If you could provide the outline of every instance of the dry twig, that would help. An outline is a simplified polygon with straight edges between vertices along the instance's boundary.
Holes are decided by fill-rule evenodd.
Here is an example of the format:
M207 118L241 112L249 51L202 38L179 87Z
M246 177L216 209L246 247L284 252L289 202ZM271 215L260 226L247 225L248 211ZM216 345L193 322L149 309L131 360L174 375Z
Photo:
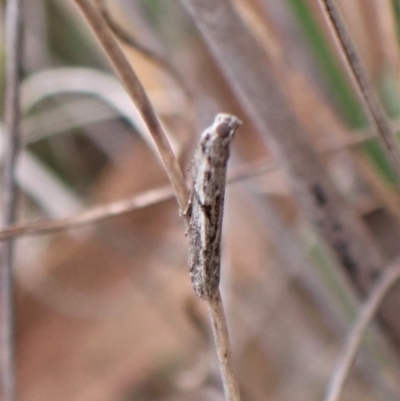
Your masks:
M7 228L0 232L0 241L10 238L19 237L27 235L37 235L46 234L63 230L74 229L110 218L119 216L123 214L159 203L165 200L173 198L174 192L170 186L164 186L140 193L141 194L107 204L92 208L74 216L59 219L41 220Z
M171 77L180 90L184 93L187 102L187 106L183 112L188 125L188 131L192 140L194 137L193 133L194 121L194 113L195 107L193 94L185 81L177 69L171 64L167 58L160 54L158 54L144 45L135 38L133 34L123 28L113 17L107 8L105 0L96 0L99 9L108 26L119 41L140 53L155 65L160 68Z
M180 74L167 59L151 50L141 43L129 32L124 29L113 17L108 10L105 0L96 0L101 13L108 25L116 37L124 43L140 53L170 75L185 94L186 97L193 107L193 96Z
M5 92L4 113L5 152L3 195L2 225L7 226L15 222L16 212L16 199L17 193L15 175L15 170L19 144L20 96L20 74L22 55L22 31L22 0L8 0L6 10L5 46L6 52ZM13 240L3 242L1 249L0 283L1 287L0 292L1 296L0 303L1 310L0 315L0 337L2 400L7 401L14 401L16 397L15 382L15 367L14 310L13 254Z
M20 237L30 235L42 235L65 230L76 229L80 227L96 223L111 218L120 216L127 213L154 205L173 198L174 194L173 189L169 186L163 186L146 191L128 198L91 208L81 213L65 218L46 220L40 220L8 227L0 231L0 241L4 241L10 238ZM233 172L228 179L228 183L233 183L263 174L276 168L275 163L269 163L264 160L251 163Z
M146 94L140 82L121 49L113 36L99 10L94 6L90 0L74 0L85 16L88 22L119 75L129 95L140 111L143 118L155 142L167 173L175 192L178 203L181 210L185 209L188 199L188 192L183 175L177 160L173 153L169 143L164 129L160 123Z
M326 394L325 401L338 401L356 354L368 325L372 320L382 302L389 291L400 279L400 266L398 263L391 267L386 271L379 282L373 290L370 296L363 306L353 327L347 339L343 348L342 354L339 358L337 365L333 374Z
M240 397L238 385L233 372L232 359L230 347L228 330L222 301L218 290L214 299L209 302L208 303L212 326L213 333L216 346L217 353L225 394L227 398L227 401L240 401Z
M378 98L375 93L361 60L353 43L349 33L338 8L333 0L320 0L319 2L333 34L334 38L354 86L369 119L372 125L377 132L385 147L397 174L397 178L400 179L400 151L398 142L394 131L391 126L388 118Z

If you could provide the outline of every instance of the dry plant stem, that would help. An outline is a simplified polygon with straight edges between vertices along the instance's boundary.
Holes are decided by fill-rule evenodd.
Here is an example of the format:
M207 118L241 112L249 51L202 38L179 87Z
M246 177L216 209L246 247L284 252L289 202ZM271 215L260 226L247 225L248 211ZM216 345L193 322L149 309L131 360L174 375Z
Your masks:
M229 345L230 344L226 320L222 302L219 291L218 289L214 299L208 302L209 310L212 323L212 327L219 363L225 395L227 401L240 401L240 397L239 388L233 370L231 353Z
M141 84L132 68L108 27L104 19L97 8L93 4L91 0L74 0L85 16L88 22L119 75L126 89L132 100L140 111L143 119L151 134L159 152L170 180L174 189L179 206L181 211L185 209L188 199L188 192L183 175L177 160L173 153L164 130L159 121L147 96Z
M100 11L109 27L119 40L141 53L144 56L169 74L183 91L193 107L193 96L184 81L180 75L167 59L149 49L133 37L131 33L127 31L116 22L108 10L105 0L96 0Z
M326 396L324 401L338 401L358 349L361 343L364 334L369 324L372 320L382 302L389 291L400 279L400 266L398 265L388 268L379 282L376 286L363 306L353 327L345 343L343 350L329 384Z
M46 234L63 230L74 229L101 221L150 206L162 202L166 200L173 199L174 195L173 189L169 186L164 186L147 191L127 199L123 199L118 201L92 208L86 211L70 217L53 220L44 220L7 228L0 232L0 242L8 238L19 237L27 235L37 235Z
M394 131L391 126L388 118L378 98L375 93L360 57L359 56L338 8L334 0L319 0L319 2L333 34L334 38L354 86L365 109L367 115L372 125L385 146L397 174L398 179L400 179L400 151L398 142Z
M95 207L73 216L65 218L48 220L40 220L23 224L8 227L0 231L0 241L4 241L10 238L20 237L30 235L43 235L64 230L74 229L99 222L111 218L120 216L127 213L154 205L173 198L175 193L170 186L163 186L146 191L126 199L123 199L103 205ZM239 169L229 176L227 183L233 183L263 174L276 168L275 163L268 163L264 161L251 163Z
M5 78L4 120L5 142L5 157L3 179L2 225L6 226L14 223L16 212L16 192L15 168L19 144L20 96L20 73L22 53L21 39L22 17L22 0L8 0L6 7L5 38L6 65ZM13 263L13 240L8 240L1 245L0 286L0 344L2 400L7 401L12 401L16 400L15 379L14 300Z
M187 106L186 110L181 110L188 124L188 131L191 138L195 138L194 132L195 106L194 97L185 81L176 68L169 62L167 58L160 55L151 50L138 41L131 33L120 26L116 20L112 16L108 10L105 0L96 0L100 11L108 26L116 37L120 41L140 53L159 68L169 75L185 96L187 101Z

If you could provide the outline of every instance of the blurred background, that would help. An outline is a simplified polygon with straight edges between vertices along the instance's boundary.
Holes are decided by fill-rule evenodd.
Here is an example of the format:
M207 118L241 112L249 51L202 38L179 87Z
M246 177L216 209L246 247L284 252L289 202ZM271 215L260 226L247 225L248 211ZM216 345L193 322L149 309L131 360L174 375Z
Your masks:
M150 0L120 0L107 2L111 17L139 42L171 63L173 73L127 45L122 45L169 134L173 148L187 173L198 136L218 112L230 112L244 121L233 143L229 175L241 173L242 179L227 186L223 239L222 293L226 306L236 370L244 401L304 401L321 400L345 335L355 318L360 303L331 254L301 214L287 182L246 112L240 106L180 1ZM21 401L203 401L224 400L206 308L193 294L188 273L186 231L174 198L156 200L152 204L120 216L77 229L18 238L16 248L17 312L17 371ZM17 174L21 195L18 214L20 223L73 216L94 207L138 195L168 184L167 177L140 118L74 2L67 0L32 0L24 2L24 52L22 89L23 139ZM371 133L326 27L317 0L235 0L236 8L265 52L278 82L341 192L370 229L388 261L399 255L400 217L398 183L386 156ZM345 20L375 88L395 129L400 132L400 2L396 0L338 0ZM378 327L370 329L341 399L350 401L400 400L399 359ZM0 48L1 84L4 88L4 46ZM5 0L0 1L3 25Z

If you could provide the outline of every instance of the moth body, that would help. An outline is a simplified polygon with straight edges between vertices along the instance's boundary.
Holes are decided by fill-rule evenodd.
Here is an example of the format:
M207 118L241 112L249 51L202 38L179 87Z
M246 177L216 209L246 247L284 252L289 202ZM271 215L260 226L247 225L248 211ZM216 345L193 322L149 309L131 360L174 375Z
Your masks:
M191 215L189 227L189 264L192 283L196 294L202 299L210 299L217 293L220 277L221 237L224 200L226 180L227 163L229 157L230 145L236 130L241 123L236 117L226 114L218 114L212 126L204 131L195 152L192 172L193 184L191 196Z

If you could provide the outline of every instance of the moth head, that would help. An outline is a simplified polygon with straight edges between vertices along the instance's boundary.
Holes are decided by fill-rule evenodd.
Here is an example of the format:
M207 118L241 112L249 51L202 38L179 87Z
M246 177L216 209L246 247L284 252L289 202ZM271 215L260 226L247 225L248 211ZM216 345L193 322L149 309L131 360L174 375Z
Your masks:
M242 123L238 118L232 115L223 113L219 113L215 118L212 129L213 128L221 138L232 138L236 130Z

